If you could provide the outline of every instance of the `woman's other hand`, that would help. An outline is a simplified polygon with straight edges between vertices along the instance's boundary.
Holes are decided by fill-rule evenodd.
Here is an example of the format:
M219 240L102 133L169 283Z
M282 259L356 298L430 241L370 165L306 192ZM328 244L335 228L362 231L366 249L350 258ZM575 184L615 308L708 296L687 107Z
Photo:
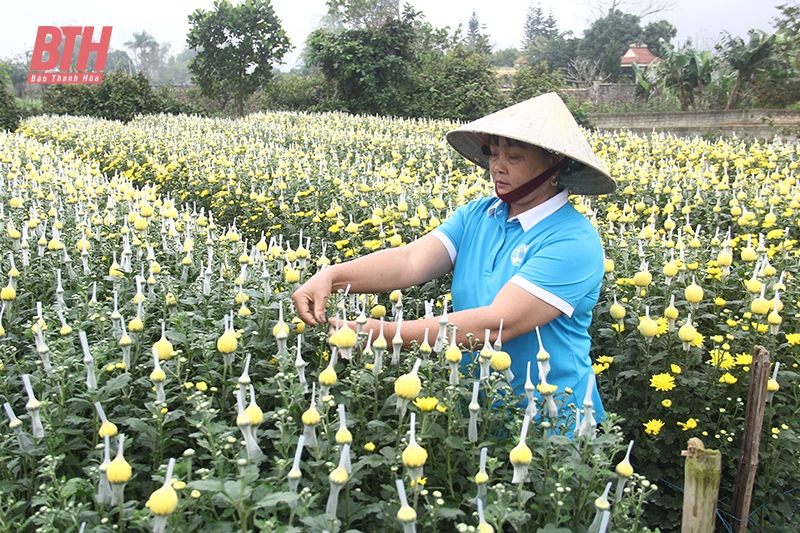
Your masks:
M307 281L293 293L292 297L294 305L300 319L310 325L324 324L327 322L326 315L327 297L331 294L333 285L331 277L327 268L318 272Z

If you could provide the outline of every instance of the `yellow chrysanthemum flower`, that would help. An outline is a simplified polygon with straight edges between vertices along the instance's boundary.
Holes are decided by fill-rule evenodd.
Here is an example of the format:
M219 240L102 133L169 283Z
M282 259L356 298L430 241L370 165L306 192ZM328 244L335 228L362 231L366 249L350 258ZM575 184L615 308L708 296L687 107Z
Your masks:
M675 377L668 373L660 373L652 376L650 382L650 386L654 388L659 391L663 391L665 392L673 390L675 387Z
M652 419L644 424L645 429L645 433L653 435L658 435L658 434L665 424L662 420L658 419Z

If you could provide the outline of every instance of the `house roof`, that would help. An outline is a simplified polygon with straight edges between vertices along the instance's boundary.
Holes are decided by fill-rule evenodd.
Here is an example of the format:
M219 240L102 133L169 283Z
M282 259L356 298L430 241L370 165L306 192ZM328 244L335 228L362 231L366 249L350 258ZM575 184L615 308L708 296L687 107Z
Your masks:
M640 66L646 66L651 64L660 62L661 59L653 55L648 48L646 44L638 42L631 44L629 49L621 57L621 66L629 66L634 63Z

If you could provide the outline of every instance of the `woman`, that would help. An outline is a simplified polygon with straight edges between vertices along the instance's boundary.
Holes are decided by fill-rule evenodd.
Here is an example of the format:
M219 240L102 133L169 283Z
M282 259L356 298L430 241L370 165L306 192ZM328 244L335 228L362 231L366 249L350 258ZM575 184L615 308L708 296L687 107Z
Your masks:
M551 355L548 382L557 385L559 393L571 388L573 393L564 404L581 405L592 369L588 353L591 341L587 331L604 272L602 247L595 228L567 202L568 192L593 195L610 193L616 188L561 99L552 92L506 108L447 133L447 140L461 155L490 171L498 198L481 198L459 208L437 229L406 246L381 251L319 271L294 293L293 298L300 318L311 325L326 323L325 308L328 295L349 285L353 293L377 293L413 286L454 271L452 287L453 311L447 317L458 329L458 342L466 342L467 332L480 339L488 328L493 342L503 319L503 349L512 356L513 387L521 393L529 361L532 361L532 381L537 382L536 354L540 350L535 328L539 327L544 347ZM422 341L425 329L438 332L438 318L402 322L402 339ZM604 416L600 398L595 389L593 399L597 416ZM384 336L393 338L395 323L385 323ZM377 321L369 321L365 329L377 328Z

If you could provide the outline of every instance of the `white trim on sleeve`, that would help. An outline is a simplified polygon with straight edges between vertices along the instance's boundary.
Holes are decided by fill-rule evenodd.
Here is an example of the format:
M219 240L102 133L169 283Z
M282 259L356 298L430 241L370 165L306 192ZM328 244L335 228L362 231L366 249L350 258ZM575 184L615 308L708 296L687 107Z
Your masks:
M557 296L547 291L527 280L519 275L514 275L509 281L517 285L533 295L556 308L568 317L571 318L574 311L574 307L564 300Z
M457 256L457 251L455 247L447 235L443 232L435 228L431 233L439 239L446 248L451 260L451 264L455 265L455 261Z

